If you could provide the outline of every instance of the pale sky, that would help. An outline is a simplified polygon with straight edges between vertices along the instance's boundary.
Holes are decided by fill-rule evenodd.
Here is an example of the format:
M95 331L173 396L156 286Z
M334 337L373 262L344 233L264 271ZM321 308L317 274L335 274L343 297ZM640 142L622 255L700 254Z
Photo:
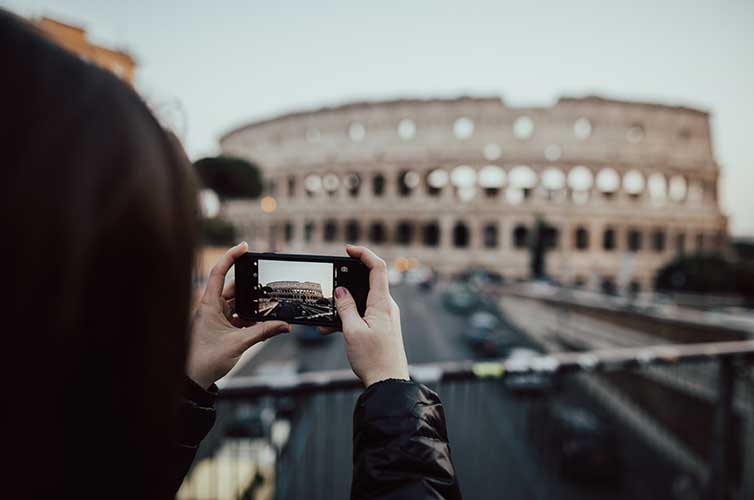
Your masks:
M360 100L392 98L473 95L501 95L508 105L550 106L560 95L579 96L593 94L619 99L644 100L698 107L711 111L717 158L722 167L721 194L723 210L731 217L732 234L754 236L754 126L754 0L638 0L502 1L385 0L378 2L338 1L277 1L133 0L126 2L83 0L0 0L0 5L25 16L45 14L86 27L95 42L127 49L139 60L137 88L150 102L168 110L184 131L183 139L191 158L218 152L218 137L237 125L286 112Z
M259 259L259 282L263 287L272 281L309 281L321 284L324 299L325 298L331 298L333 286L333 265L330 263L307 262L266 260Z

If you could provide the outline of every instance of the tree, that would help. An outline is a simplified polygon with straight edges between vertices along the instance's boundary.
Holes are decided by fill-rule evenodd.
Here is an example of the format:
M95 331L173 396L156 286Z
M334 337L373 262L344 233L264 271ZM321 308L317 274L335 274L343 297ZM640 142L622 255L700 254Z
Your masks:
M655 288L664 291L687 292L727 295L736 295L747 297L750 301L754 296L754 265L746 262L728 260L719 255L700 255L682 256L675 259L658 271L655 278Z
M221 199L234 198L256 198L261 194L263 187L262 174L257 166L243 159L225 156L203 158L195 162L194 166L204 188L213 189Z
M236 234L235 227L230 223L220 218L212 218L210 219L203 219L201 223L202 233L203 243L214 246L227 246L236 244Z

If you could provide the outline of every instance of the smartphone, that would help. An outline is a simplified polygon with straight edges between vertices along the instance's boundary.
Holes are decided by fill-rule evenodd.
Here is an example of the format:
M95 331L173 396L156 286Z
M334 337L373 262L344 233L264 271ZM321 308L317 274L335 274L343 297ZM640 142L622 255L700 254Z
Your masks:
M249 252L235 260L236 311L241 318L254 321L281 320L291 323L325 326L340 328L341 324L334 301L334 289L340 286L347 288L353 297L360 315L364 315L369 287L369 269L358 259L347 257L303 255Z

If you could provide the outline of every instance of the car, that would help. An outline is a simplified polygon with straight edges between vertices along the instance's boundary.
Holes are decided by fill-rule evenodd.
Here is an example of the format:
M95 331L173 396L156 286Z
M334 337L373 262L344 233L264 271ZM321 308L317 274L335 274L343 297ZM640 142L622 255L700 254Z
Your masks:
M556 388L555 380L552 376L542 373L527 371L534 360L543 354L539 352L525 347L516 347L511 349L505 361L506 369L506 373L503 382L505 387L513 394L519 396L539 396L550 392Z
M618 451L620 449L615 432L607 422L585 407L574 403L549 399L536 407L527 421L529 438L534 446L540 450L543 457L554 466L564 477L577 481L612 484L622 477L622 461Z
M446 308L453 312L460 313L467 313L478 307L480 301L477 295L470 290L466 285L459 283L451 283L443 293L443 302Z
M322 344L327 342L333 337L330 335L321 334L317 326L311 325L295 325L292 332L296 341L302 344Z
M476 354L487 357L501 356L511 347L512 343L509 337L503 334L501 328L501 322L498 316L486 310L479 310L471 314L462 334Z

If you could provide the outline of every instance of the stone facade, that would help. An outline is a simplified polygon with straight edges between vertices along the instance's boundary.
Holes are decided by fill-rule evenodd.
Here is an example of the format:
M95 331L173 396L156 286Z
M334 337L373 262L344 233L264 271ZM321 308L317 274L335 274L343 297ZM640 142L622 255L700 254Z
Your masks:
M305 302L315 302L324 298L320 283L310 282L288 281L274 281L264 285L271 289L269 297L281 300L293 300Z
M550 275L563 282L596 288L610 284L649 289L656 270L679 252L710 250L726 240L726 220L719 208L717 192L719 169L712 150L708 113L696 109L586 97L561 99L550 108L512 108L497 98L468 98L355 103L316 111L295 113L241 127L221 137L222 154L243 157L261 166L268 180L267 193L278 201L274 212L264 213L258 201L226 201L222 213L256 249L299 253L342 254L344 241L365 243L390 262L398 258L413 258L442 272L456 272L473 265L491 268L514 280L529 276L528 242L538 217L554 228L545 267Z

